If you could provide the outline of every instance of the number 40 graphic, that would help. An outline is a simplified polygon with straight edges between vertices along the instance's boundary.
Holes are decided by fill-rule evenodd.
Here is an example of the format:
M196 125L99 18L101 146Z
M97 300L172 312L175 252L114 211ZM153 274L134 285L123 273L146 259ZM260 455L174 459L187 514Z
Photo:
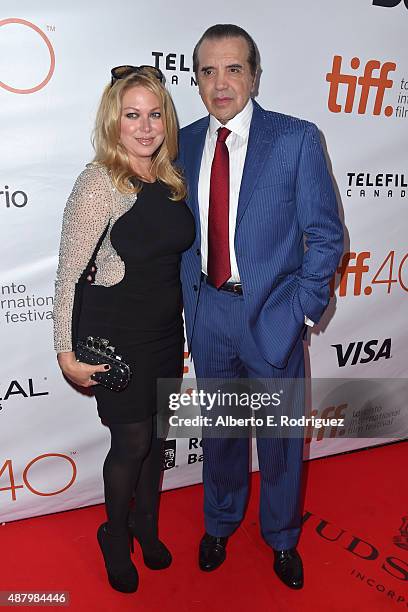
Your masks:
M28 463L23 472L22 477L24 484L16 484L13 466L11 458L6 460L0 469L0 478L8 478L9 486L0 487L0 491L10 491L13 502L16 501L16 491L26 486L29 491L34 494L43 497L57 495L63 492L72 486L76 478L77 470L75 463L69 456L57 453L47 453L34 458ZM35 464L49 458L57 458L58 461L68 462L72 470L72 474L69 481L60 488L54 491L48 492L39 491L39 490L33 487L29 480L29 474L31 467Z

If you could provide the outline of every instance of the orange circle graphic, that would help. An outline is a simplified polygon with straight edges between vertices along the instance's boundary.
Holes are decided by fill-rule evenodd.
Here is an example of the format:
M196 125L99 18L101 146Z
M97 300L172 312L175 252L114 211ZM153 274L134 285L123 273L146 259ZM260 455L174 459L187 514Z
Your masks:
M50 80L54 72L55 66L55 54L50 41L43 31L34 24L26 20L17 18L8 18L6 19L0 20L0 27L9 24L18 24L26 26L32 29L39 34L47 46L50 56L50 67L46 76L42 82L32 88L22 89L12 87L1 81L0 82L0 86L10 92L20 94L28 94L36 92L45 87Z
M58 495L68 489L74 482L77 474L77 470L75 462L68 456L63 454L57 453L47 453L39 456L35 458L28 464L24 470L23 475L23 480L27 488L33 493L39 496L47 497L48 496ZM33 464L43 459L49 457L58 457L67 460L71 464L72 470L72 476L69 482L63 487L59 490L47 493L41 492L35 489L29 482L27 477L29 469L31 468Z

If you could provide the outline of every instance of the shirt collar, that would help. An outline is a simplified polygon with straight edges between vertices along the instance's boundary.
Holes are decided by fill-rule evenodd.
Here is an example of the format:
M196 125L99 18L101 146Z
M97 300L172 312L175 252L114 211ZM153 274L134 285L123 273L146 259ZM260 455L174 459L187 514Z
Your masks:
M221 127L226 127L233 133L244 139L248 138L249 130L253 112L253 105L251 97L243 109L243 110L224 125L219 122L220 121L210 114L209 131L210 138L211 137L215 136L217 131Z

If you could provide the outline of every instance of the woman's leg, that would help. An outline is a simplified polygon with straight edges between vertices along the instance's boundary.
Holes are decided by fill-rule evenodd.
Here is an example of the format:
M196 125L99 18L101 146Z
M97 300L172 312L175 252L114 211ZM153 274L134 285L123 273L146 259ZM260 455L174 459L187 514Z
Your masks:
M105 460L103 471L105 492L105 500L108 522L101 525L98 530L97 538L103 554L110 584L115 589L122 592L133 592L137 590L139 581L137 571L130 557L130 544L128 532L128 523L129 505L134 487L139 475L144 459L148 453L151 445L152 431L152 421L151 417L142 422L129 424L114 424L109 426L111 433L111 447Z
M157 437L157 420L154 415L152 428L151 445L149 451L144 459L135 488L135 506L131 516L131 520L134 533L140 543L148 545L158 540L158 502L160 481L163 457L163 440Z
M144 461L151 451L152 439L152 416L144 421L127 424L109 424L111 435L111 447L105 460L103 471L106 509L108 521L107 528L109 533L118 534L126 532L128 528L128 521L129 505L135 485L139 479Z
M169 567L172 561L171 553L158 537L158 506L159 488L163 457L163 440L157 438L156 417L153 417L153 427L151 447L143 462L135 489L135 507L130 516L130 525L131 531L141 545L145 565L151 569L161 570Z

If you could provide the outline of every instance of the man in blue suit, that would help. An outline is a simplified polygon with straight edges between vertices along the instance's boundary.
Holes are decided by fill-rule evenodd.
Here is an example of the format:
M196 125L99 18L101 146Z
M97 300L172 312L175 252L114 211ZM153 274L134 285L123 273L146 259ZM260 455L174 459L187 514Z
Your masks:
M245 30L233 25L216 25L206 31L194 49L193 62L201 97L210 115L180 130L180 161L188 183L189 205L195 217L197 232L195 243L182 258L182 276L187 337L198 379L229 379L250 378L263 379L302 378L304 374L303 338L306 327L318 322L329 300L329 283L342 252L343 236L335 195L316 126L300 119L264 110L251 98L257 77L258 65L255 43ZM257 437L257 446L261 480L260 519L262 535L274 551L274 569L281 580L291 588L301 588L303 584L302 561L296 549L301 523L299 496L301 478L303 439ZM227 540L242 520L247 499L249 471L248 438L203 438L204 463L203 468L205 525L206 532L200 543L199 564L203 571L215 570L225 560Z

